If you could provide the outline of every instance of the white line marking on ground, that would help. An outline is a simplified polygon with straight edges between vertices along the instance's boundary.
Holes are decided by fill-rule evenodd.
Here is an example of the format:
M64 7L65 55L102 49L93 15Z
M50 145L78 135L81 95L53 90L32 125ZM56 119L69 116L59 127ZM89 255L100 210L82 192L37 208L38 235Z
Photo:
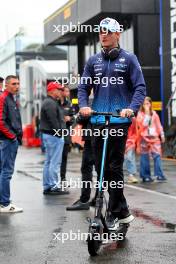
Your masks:
M167 198L165 197L170 198L176 200L176 196L174 196L162 193L156 191L150 190L140 187L130 185L126 184L125 185L126 187L137 190L143 191L154 194L161 196Z

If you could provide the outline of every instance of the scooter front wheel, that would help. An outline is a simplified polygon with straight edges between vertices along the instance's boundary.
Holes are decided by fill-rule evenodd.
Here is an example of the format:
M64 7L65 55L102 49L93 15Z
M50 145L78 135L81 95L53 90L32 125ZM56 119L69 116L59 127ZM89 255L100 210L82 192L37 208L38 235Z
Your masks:
M97 239L96 235L93 233L91 234L89 234L87 239L88 247L88 251L91 256L95 256L98 255L99 250L102 243L102 241Z
M122 239L118 240L117 243L120 243L125 241L126 236L128 229L130 225L128 224L123 224L122 223L121 228L118 232L119 233L122 235Z

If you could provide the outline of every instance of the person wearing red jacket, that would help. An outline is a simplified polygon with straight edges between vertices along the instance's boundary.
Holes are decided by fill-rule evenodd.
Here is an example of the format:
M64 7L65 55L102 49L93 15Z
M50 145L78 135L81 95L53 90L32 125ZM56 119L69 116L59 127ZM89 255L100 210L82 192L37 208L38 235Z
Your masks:
M22 137L22 126L20 113L19 106L17 102L16 97L19 91L19 79L15 76L11 75L6 77L5 82L5 90L0 96L0 144L1 160L0 183L0 213L11 213L22 212L24 209L20 208L10 202L10 181L12 177L18 148L19 143L21 143Z
M0 94L2 94L3 90L2 92L3 86L3 84L4 78L0 77Z
M2 91L3 87L3 84L4 78L2 77L0 77L0 96L2 94L3 90ZM1 151L0 153L0 174L1 172Z

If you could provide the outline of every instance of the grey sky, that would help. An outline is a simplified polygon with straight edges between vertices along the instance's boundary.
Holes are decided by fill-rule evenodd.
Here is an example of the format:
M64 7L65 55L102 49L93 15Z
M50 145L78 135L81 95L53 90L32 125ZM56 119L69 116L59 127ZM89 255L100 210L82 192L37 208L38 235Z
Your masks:
M35 0L37 1L31 0L1 0L0 24L0 45L4 44L5 41L16 33L21 26L27 28L27 32L31 35L37 36L43 34L43 20L51 14L68 1L69 0Z

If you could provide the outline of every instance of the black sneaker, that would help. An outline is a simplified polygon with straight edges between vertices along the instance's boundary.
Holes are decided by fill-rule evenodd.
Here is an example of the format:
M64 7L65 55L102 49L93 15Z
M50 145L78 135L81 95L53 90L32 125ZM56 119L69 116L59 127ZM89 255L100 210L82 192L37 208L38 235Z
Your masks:
M50 193L51 189L52 188L48 188L48 189L43 190L43 194L45 195Z
M73 204L73 205L66 207L66 210L70 211L83 210L89 210L89 202L84 203L79 200L78 200L74 203Z
M154 181L152 178L146 177L148 178L143 178L142 182L145 183L150 183Z
M166 177L164 176L159 176L155 179L159 182L163 182L167 181Z
M69 191L63 190L60 188L56 188L52 189L49 189L51 190L44 194L51 195L64 195L69 194Z
M134 216L129 213L127 215L121 216L118 217L119 221L119 224L128 224L134 220L135 219Z
M116 218L111 214L109 214L106 218L106 224L109 231L117 231L119 227L119 223L118 218Z

